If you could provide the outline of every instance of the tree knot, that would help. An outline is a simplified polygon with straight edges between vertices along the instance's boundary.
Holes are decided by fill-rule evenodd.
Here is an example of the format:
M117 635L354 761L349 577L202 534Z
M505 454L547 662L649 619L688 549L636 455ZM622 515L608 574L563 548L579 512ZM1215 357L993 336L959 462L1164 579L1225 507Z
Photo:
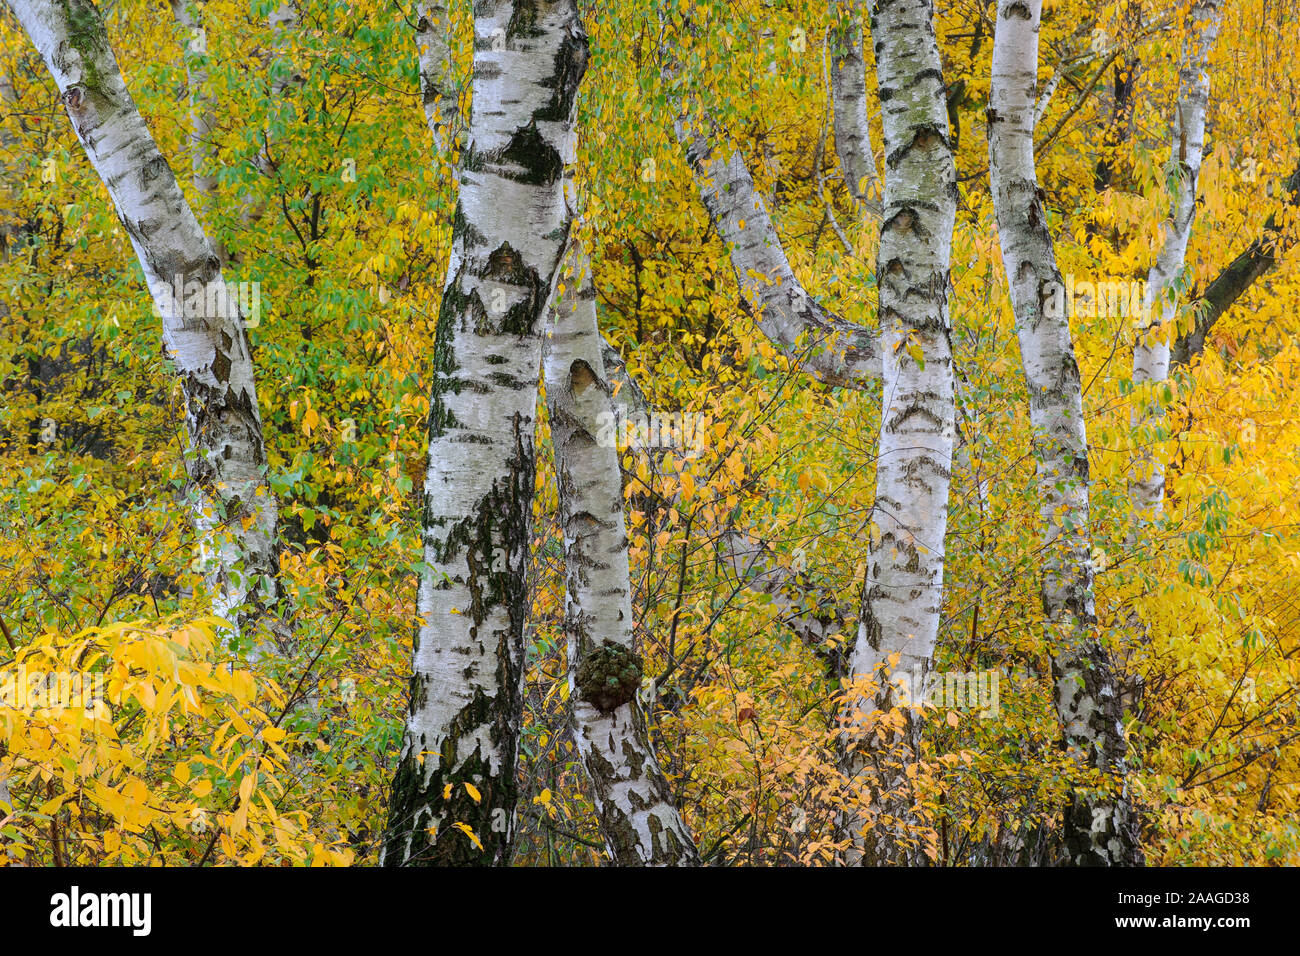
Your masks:
M643 672L643 666L640 657L631 649L606 639L601 645L587 653L577 670L576 683L580 697L604 712L609 712L631 700L639 688Z

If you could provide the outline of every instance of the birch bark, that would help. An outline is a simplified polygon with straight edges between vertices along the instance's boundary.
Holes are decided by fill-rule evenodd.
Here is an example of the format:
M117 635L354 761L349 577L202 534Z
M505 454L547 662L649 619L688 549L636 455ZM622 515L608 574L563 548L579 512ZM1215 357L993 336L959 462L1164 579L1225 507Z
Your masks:
M504 864L512 848L516 797L515 764L521 707L530 530L535 472L533 437L543 316L571 223L564 196L565 170L575 160L575 101L587 61L587 41L574 0L484 0L476 4L473 102L448 271L434 345L423 534L425 555L418 596L419 617L405 742L394 781L384 853L384 865Z
M199 198L197 215L201 220L207 218L215 198L217 181L212 172L216 150L212 138L214 123L214 101L208 89L208 71L206 63L206 30L203 19L204 0L172 0L173 15L182 32L182 52L187 74L187 86L190 103L190 141L192 181Z
M876 681L885 670L926 677L934 652L942 603L946 522L955 426L954 376L947 294L957 192L932 0L880 0L871 9L886 157L883 222L877 262L883 389L882 425L879 438L873 528L860 624L849 662L852 676ZM919 711L905 708L902 757L888 756L891 735L878 717L901 702L896 681L879 681L873 693L850 703L847 716L845 770L853 776L868 770L877 816L869 829L860 818L846 820L853 841L850 863L920 863L923 857L914 835L910 773L919 733Z
M274 607L279 603L277 505L265 479L266 456L247 333L235 298L226 287L219 262L125 86L98 10L90 0L7 0L54 77L75 132L110 195L135 250L162 322L164 348L182 381L189 445L186 468L199 499L193 516L215 611L241 630L255 620L275 621Z
M420 17L416 29L421 94L427 125L433 137L435 150L440 155L450 156L458 139L459 115L457 92L452 84L452 50L449 42L452 32L450 5L442 0L421 0L418 7Z
M596 811L610 856L617 865L698 865L698 850L672 801L668 784L655 758L645 716L638 701L643 666L633 647L633 614L620 463L615 443L598 441L615 412L611 386L605 373L590 266L575 238L571 243L563 279L552 300L552 324L546 347L545 372L566 562L566 626L573 739L592 784Z
M867 79L862 47L861 3L857 0L829 0L830 26L828 37L831 93L834 117L834 140L844 180L850 194L855 200L878 214L880 187L871 140L867 109Z
M635 671L628 547L623 514L622 481L617 448L597 444L602 414L613 415L589 263L572 238L561 280L566 290L552 293L543 362L560 494L561 522L565 537L569 674L573 702L572 735L592 787L597 813L610 857L617 865L691 865L699 862L696 848L672 801L668 785L655 759L646 722L635 695L614 708L602 709L579 693L579 685L620 656ZM452 62L448 38L449 16L446 4L425 2L417 29L422 99L436 151L450 159L457 142L459 113L451 75Z
M1148 275L1141 318L1136 333L1132 373L1133 386L1155 385L1168 379L1170 360L1170 333L1176 323L1179 288L1187 247L1196 212L1196 190L1204 151L1205 117L1209 97L1208 56L1218 31L1219 7L1217 0L1196 0L1190 11L1192 34L1185 43L1180 66L1178 97L1172 131L1171 166L1174 188L1169 218L1165 224L1164 240ZM1128 487L1138 521L1157 519L1163 510L1165 465L1149 442L1137 451ZM1154 397L1132 412L1133 428L1155 432L1163 418L1158 401ZM1138 395L1149 394L1149 389L1141 389Z
M1041 0L1000 0L997 14L989 112L990 175L1004 267L1007 275L1029 397L1041 514L1046 531L1041 591L1055 687L1054 700L1067 751L1081 764L1112 777L1117 794L1100 789L1076 788L1065 818L1065 841L1067 861L1078 866L1140 863L1136 818L1127 792L1126 747L1118 682L1111 656L1097 633L1089 525L1089 466L1080 377L1074 354L1066 308L1053 306L1064 301L1064 284L1058 269L1037 181L1032 142Z
M880 357L874 332L843 319L821 306L808 294L793 272L766 207L756 190L743 156L736 150L725 156L714 149L720 126L709 111L697 107L678 79L680 67L671 45L694 33L690 18L683 18L677 38L665 40L660 51L663 65L661 73L674 115L674 127L717 235L728 248L744 305L767 338L784 349L799 366L826 383L860 388L880 377ZM660 14L663 31L668 34L667 15Z

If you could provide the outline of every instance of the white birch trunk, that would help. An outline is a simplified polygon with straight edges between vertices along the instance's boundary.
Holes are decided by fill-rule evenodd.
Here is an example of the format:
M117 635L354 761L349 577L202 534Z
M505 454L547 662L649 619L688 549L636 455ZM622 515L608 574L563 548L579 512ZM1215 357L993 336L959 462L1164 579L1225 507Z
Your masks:
M473 105L447 279L434 344L423 537L425 554L418 595L420 626L415 646L405 743L393 785L384 853L384 865L507 863L511 851L516 795L515 764L521 708L530 531L535 470L533 437L544 313L572 217L564 199L565 170L575 159L574 121L578 88L587 63L587 41L573 0L484 0L476 4ZM457 826L467 825L482 848Z
M457 91L452 84L453 62L450 41L452 33L450 5L442 0L421 0L418 6L419 18L416 33L421 93L428 128L432 134L436 153L450 158L459 137L459 112Z
M830 26L828 37L831 94L834 116L834 141L844 180L851 197L878 215L880 187L871 140L867 108L867 78L862 50L863 36L860 0L829 0Z
M604 376L603 343L598 331L595 298L586 260L572 239L561 280L567 292L552 294L544 362L566 551L569 676L573 703L572 735L592 786L595 806L610 857L617 865L687 865L699 863L696 848L671 799L669 788L654 756L646 722L635 695L614 708L602 709L582 696L578 687L604 664L622 655L633 671L641 667L633 648L628 546L623 518L622 481L617 449L596 444L602 412L613 414L607 383L583 374L599 368ZM426 118L437 151L449 161L458 141L459 109L451 79L452 65L447 4L424 2L417 28L421 90Z
M1203 156L1206 111L1209 97L1208 55L1217 35L1220 9L1217 0L1199 0L1191 7L1192 33L1184 47L1180 70L1178 98L1172 131L1171 166L1176 182L1169 218L1164 225L1164 240L1149 271L1141 316L1136 333L1132 372L1133 383L1139 395L1150 395L1149 388L1167 380L1170 360L1170 335L1174 330L1179 297L1176 285L1183 271L1186 250L1195 217L1197 184ZM1165 466L1152 441L1137 450L1129 485L1135 516L1142 522L1157 518L1163 510ZM1163 419L1158 400L1152 395L1146 405L1133 410L1132 423L1135 429L1144 428L1154 431Z
M188 93L190 102L190 130L189 134L193 185L198 196L197 216L204 221L209 215L216 197L217 179L212 173L215 163L216 150L213 138L215 102L208 89L208 70L206 64L206 29L203 18L204 0L172 0L173 15L181 30L182 53L186 68Z
M876 465L876 497L861 620L849 662L853 677L875 679L888 668L924 679L933 657L942 605L946 523L955 426L954 376L947 297L957 188L931 0L897 0L872 7L872 34L876 41L878 86L882 107L886 161L883 218L877 264L884 405ZM862 819L845 820L853 842L850 863L918 863L923 859L911 830L910 782L907 773L919 736L919 712L908 709L900 760L895 741L877 729L873 717L900 704L896 683L884 680L870 697L849 702L846 771L855 775L867 770L877 812L875 825L865 832Z
M596 811L610 856L617 865L697 865L700 855L672 800L668 784L658 765L638 698L643 665L633 646L633 615L620 463L615 443L599 441L614 413L612 389L605 374L590 265L574 239L553 303L552 323L546 347L545 372L566 564L566 629L574 741L592 784Z
M1041 590L1055 685L1055 704L1067 750L1082 764L1111 776L1119 793L1108 796L1084 789L1076 790L1066 815L1065 848L1068 862L1078 865L1132 864L1140 861L1136 821L1127 793L1125 757L1126 744L1118 682L1111 659L1097 632L1089 524L1089 464L1079 371L1073 351L1062 278L1058 270L1036 176L1032 142L1041 0L1001 0L997 15L989 112L990 174L1004 267L1008 278L1029 399L1045 546Z
M674 128L718 237L727 246L743 301L761 331L803 369L828 384L859 387L880 377L880 358L874 332L846 321L815 302L794 274L768 212L757 191L742 155L734 150L727 158L714 152L717 122L708 111L692 107L688 94L674 92L680 67L672 48L692 32L689 19L680 26L681 37L666 37L661 47L662 76L674 114ZM666 17L661 23L667 33Z
M257 617L274 624L273 608L279 601L276 502L265 480L266 456L248 340L236 299L228 293L219 262L126 89L98 11L90 0L7 0L55 79L75 132L106 187L135 250L162 321L164 348L182 381L190 449L186 465L199 499L194 517L215 611L238 628Z

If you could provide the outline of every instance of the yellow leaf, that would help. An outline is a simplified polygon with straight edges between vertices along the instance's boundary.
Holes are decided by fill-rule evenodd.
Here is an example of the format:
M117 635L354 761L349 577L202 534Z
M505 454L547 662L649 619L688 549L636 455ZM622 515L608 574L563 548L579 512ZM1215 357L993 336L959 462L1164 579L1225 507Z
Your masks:
M467 792L476 803L481 802L481 795L477 788L467 782L464 785Z
M42 815L50 815L56 812L69 795L67 794L61 794L42 804L38 811Z
M451 825L466 835L480 851L484 849L480 840L471 828L466 824L462 822L456 822Z
M213 788L212 781L205 779L198 782L192 789L192 791L196 797L201 798L208 796Z

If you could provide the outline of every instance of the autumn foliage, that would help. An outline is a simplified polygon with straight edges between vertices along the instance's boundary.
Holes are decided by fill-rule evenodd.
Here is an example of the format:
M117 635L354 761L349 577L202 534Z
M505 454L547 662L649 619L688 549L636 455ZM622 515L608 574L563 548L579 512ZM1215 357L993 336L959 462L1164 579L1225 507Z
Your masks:
M456 202L455 156L435 156L418 93L413 4L300 2L298 28L278 39L266 22L271 3L205 2L208 86L216 105L216 195L202 222L231 254L227 280L259 284L260 313L250 325L296 645L291 658L256 657L214 616L195 559L178 399L134 252L33 48L9 15L0 21L0 674L78 671L100 678L103 697L88 708L0 707L0 864L374 865L405 712L416 596L431 354ZM871 785L841 773L842 651L854 638L870 536L880 389L831 388L798 371L756 328L676 140L658 60L656 4L627 1L584 12L592 53L579 106L580 237L592 256L601 328L655 408L690 421L699 440L684 447L622 451L642 700L664 772L708 864L830 864L845 847L836 824L849 805L873 812ZM1283 187L1300 160L1300 5L1227 0L1212 57L1207 146L1175 337L1192 328L1198 294L1276 217L1278 261L1214 324L1203 352L1153 388L1132 386L1132 317L1085 300L1070 322L1085 392L1099 632L1123 670L1130 771L1149 864L1300 864L1300 610L1293 585L1300 572L1300 348L1297 344L1300 209ZM998 674L998 713L946 701L925 712L922 760L911 772L916 844L938 865L1048 862L1069 789L1099 785L1061 753L1037 583L1041 538L1026 393L988 187L986 121L994 6L962 0L938 5L946 83L963 80L950 306L960 396L937 673ZM1043 11L1039 86L1058 78L1037 133L1037 164L1061 270L1084 282L1144 280L1169 206L1168 150L1184 18L1176 4L1057 2ZM874 328L877 226L848 195L829 137L825 3L686 1L705 29L679 58L743 152L801 283L840 315ZM569 735L563 553L546 421L539 431L516 864L597 864L605 857L585 777ZM192 204L185 36L165 4L100 5L129 88ZM762 541L790 576L784 602L738 578L719 538L733 530ZM1153 527L1135 527L1127 481L1143 448L1167 462L1165 513ZM452 26L463 112L469 110L470 4L458 4ZM788 625L792 607L833 624L824 645L812 648ZM1132 409L1155 401L1160 423L1133 427ZM869 81L868 111L878 132L880 106ZM902 730L895 712L872 732Z

